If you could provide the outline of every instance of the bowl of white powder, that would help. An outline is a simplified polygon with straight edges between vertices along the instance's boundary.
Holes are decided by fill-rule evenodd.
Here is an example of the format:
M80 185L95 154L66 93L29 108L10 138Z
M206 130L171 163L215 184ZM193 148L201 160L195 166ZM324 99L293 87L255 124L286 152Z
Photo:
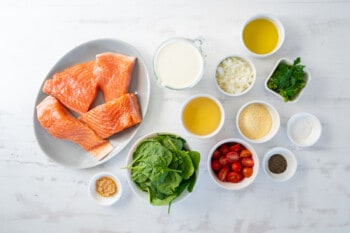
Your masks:
M264 101L259 100L255 100L247 103L242 106L239 110L236 117L236 125L239 132L242 137L247 140L251 142L258 143L262 143L267 141L271 139L275 136L279 129L280 125L280 119L279 114L275 107L269 103Z
M226 95L231 96L240 96L248 92L253 86L256 79L256 72L254 64L247 58L243 56L237 55L233 55L228 57L227 57L220 61L217 67L215 74L215 81L216 85L221 92Z
M322 128L321 124L319 120L315 115L309 113L303 112L294 114L288 121L287 124L287 133L288 137L294 144L298 146L305 147L311 146L317 142L321 135Z

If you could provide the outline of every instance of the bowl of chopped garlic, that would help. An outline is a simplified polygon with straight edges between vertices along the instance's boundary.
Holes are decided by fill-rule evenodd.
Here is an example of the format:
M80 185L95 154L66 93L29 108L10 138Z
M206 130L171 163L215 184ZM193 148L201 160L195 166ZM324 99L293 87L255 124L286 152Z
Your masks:
M262 143L268 141L274 137L278 131L280 126L280 119L279 114L275 107L269 103L261 100L255 100L247 103L242 106L239 110L236 117L236 125L239 132L243 138L251 142L258 143Z
M117 202L120 198L122 194L122 185L119 179L113 174L109 172L101 172L99 173L94 175L91 179L89 185L89 193L93 200L102 205L107 206L111 205Z
M221 92L226 95L231 96L240 96L248 92L253 86L255 82L256 78L256 70L254 64L247 58L243 56L237 55L233 55L227 57L220 61L216 69L215 76L215 81L216 85Z

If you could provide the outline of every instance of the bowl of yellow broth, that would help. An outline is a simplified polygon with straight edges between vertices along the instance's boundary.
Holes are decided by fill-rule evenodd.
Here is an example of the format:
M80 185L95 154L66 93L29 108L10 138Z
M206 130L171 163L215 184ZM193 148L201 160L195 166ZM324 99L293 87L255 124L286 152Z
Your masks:
M257 15L248 19L243 25L241 37L242 42L248 53L255 57L266 57L275 53L282 45L284 41L285 35L284 27L280 20L273 16L263 15Z
M217 134L221 129L224 123L225 117L224 109L221 103L214 97L210 95L206 94L199 94L191 97L187 99L183 105L181 113L181 118L182 124L185 130L190 134L197 137L202 138L206 138L211 137Z

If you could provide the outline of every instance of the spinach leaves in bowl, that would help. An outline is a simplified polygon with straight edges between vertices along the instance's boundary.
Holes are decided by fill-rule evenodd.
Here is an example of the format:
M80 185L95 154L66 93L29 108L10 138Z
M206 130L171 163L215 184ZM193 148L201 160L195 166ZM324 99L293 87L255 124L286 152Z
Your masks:
M200 160L200 156L199 152L189 150L186 141L177 135L165 133L158 133L146 137L137 142L129 155L129 161L126 168L130 170L130 178L137 188L148 193L148 199L151 204L156 206L169 205L169 209L172 202L180 196L185 191L192 192L196 181L198 168Z

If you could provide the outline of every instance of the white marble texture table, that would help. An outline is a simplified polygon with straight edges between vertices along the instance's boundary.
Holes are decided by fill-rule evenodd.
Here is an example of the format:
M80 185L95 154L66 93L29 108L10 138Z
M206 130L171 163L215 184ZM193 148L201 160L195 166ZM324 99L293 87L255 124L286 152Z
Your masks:
M88 232L114 233L127 232L213 232L282 233L298 232L350 233L350 109L349 45L350 37L350 0L269 0L265 1L211 0L143 1L51 0L2 0L0 4L0 61L1 67L0 88L0 232ZM144 57L150 70L151 92L148 112L136 136L122 152L104 164L90 169L73 169L64 167L50 160L39 148L33 130L33 115L35 98L45 76L58 59L77 45L98 38L113 38L131 43ZM242 191L227 191L220 188L210 179L206 166L207 155L211 147L219 140L230 137L240 137L234 123L235 116L240 106L254 98L267 101L276 107L281 117L281 128L275 137L267 143L253 145L261 159L268 149L275 146L285 146L296 154L299 165L296 175L286 183L275 183L268 179L261 169L253 184ZM173 206L169 215L166 207L153 207L133 193L127 183L125 170L119 169L124 165L128 151L137 138L152 131L166 131L176 133L186 138L193 148L201 152L200 178L191 196ZM220 94L213 84L214 67L222 57L232 54L246 54L240 41L240 29L246 18L259 13L268 13L277 16L285 26L286 34L285 43L278 53L268 58L260 59L251 58L257 68L257 80L252 90L242 97L230 98ZM184 91L173 91L160 88L154 80L152 62L154 51L161 42L175 36L193 38L204 37L205 71L203 79L192 89ZM218 135L209 139L197 139L187 134L179 123L180 108L185 98L198 93L207 93L216 97L223 103L226 113L226 121L224 127ZM299 102L295 104L283 103L264 89L264 82L271 69L280 57L296 58L299 55L312 74L312 80ZM298 148L287 139L286 124L289 117L301 110L315 114L322 121L323 133L316 145L306 148ZM121 201L110 207L99 206L90 199L87 192L89 179L99 171L111 171L120 178L124 186L124 191Z

